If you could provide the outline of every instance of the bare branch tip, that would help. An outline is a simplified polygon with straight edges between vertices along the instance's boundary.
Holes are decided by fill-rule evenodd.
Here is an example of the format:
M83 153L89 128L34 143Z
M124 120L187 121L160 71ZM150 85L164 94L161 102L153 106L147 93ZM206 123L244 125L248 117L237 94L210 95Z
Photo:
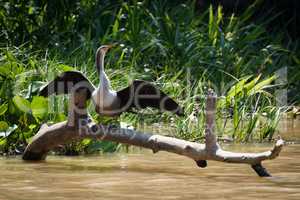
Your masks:
M209 88L208 91L208 96L215 97L216 95L213 89Z
M50 127L46 124L48 123L45 123L41 125L40 129L44 129Z
M280 147L284 145L285 143L285 141L284 140L280 138L281 139L278 139L275 146L278 147Z

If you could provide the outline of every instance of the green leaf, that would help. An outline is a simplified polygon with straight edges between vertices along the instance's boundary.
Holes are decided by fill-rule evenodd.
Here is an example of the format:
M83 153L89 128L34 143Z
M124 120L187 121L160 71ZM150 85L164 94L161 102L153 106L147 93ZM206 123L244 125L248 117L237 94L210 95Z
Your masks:
M8 127L5 131L1 131L0 133L0 137L7 137L17 129L19 127L15 124L12 126ZM7 124L8 123L4 122L5 123ZM0 123L1 125L1 121Z
M252 89L260 78L261 76L261 74L259 75L255 78L245 85L246 92L247 92Z
M223 17L222 6L218 6L218 10L217 13L218 11L217 16L217 24L219 25Z
M8 104L6 103L5 103L1 105L0 108L0 116L6 113L6 112L8 108Z
M36 128L38 126L36 124L32 124L28 126L30 130L32 130Z
M225 107L226 103L226 98L218 98L217 103L217 108L220 109Z
M234 134L235 134L239 124L239 118L240 120L239 116L238 107L236 100L234 103L233 112L233 118L234 130Z
M12 52L8 51L5 51L6 57L9 61L16 61L16 59Z
M37 121L41 119L42 119L47 116L48 112L48 100L46 98L39 96L35 96L32 101L31 104L32 113L35 118Z
M8 103L8 108L9 114L15 114L17 110L15 104L14 104L12 99L10 99Z
M114 37L116 36L119 31L119 21L121 18L122 12L122 8L121 8L118 13L115 19L115 21L112 28L112 33Z
M4 121L0 121L0 131L6 131L9 127L8 123Z
M262 92L263 89L267 87L268 87L272 86L270 85L276 78L276 76L274 75L272 76L271 77L264 80L256 84L252 89L247 92L247 94L248 96L258 93Z
M24 98L19 96L15 96L13 99L14 105L21 111L25 113L30 113L31 111L31 109L30 102Z
M75 71L77 70L73 67L68 65L61 64L57 66L57 69L61 71L65 71L63 72L68 71Z
M32 94L33 93L37 93L40 89L45 83L41 81L33 81L33 82L29 84L27 93L25 97L28 98L30 98Z
M251 77L252 76L247 76L243 78L233 86L231 88L228 92L226 98L226 103L229 104L231 103L231 99L233 98L241 92L242 92L245 86L245 84ZM225 103L224 101L222 102L221 100L220 104L221 107L225 106L222 104L221 103Z
M0 67L0 75L7 77L10 75L11 71L9 70L10 68L9 64L6 64Z
M4 138L0 138L0 148L2 145L2 147L7 145L7 139L3 137Z
M57 122L63 121L67 119L67 118L63 113L59 113L55 115L54 121Z
M87 146L93 141L91 139L87 138L85 140L84 138L81 142L81 145L86 146Z
M212 39L213 27L214 18L212 5L210 5L209 10L209 21L208 25L209 31L208 29L209 38Z

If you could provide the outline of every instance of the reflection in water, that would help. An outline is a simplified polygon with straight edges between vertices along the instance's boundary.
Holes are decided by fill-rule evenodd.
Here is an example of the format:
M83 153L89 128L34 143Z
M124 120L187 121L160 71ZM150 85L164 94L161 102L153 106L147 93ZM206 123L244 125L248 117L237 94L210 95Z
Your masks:
M292 120L288 119L284 119L279 122L278 130L279 134L283 136L285 140L289 141L293 141L294 142L299 143L300 139L300 120L298 119Z
M154 155L148 151L132 154L115 154L100 156L76 157L48 157L47 162L24 162L19 158L0 158L0 188L1 200L29 199L33 200L62 199L133 199L254 199L300 199L300 145L290 145L285 147L281 155L276 160L266 161L265 165L274 176L270 178L259 178L248 165L228 164L210 161L208 167L204 169L198 168L193 160L173 154L162 152ZM226 149L249 151L260 151L269 149L270 145L266 146L260 145L234 146L228 145Z

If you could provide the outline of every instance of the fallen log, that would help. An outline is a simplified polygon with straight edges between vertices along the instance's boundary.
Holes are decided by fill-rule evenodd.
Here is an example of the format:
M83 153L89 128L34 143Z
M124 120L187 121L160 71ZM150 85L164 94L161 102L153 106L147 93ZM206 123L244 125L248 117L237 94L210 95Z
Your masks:
M23 160L42 160L46 158L48 152L56 146L85 138L90 138L109 141L113 141L125 144L133 145L150 149L155 153L159 151L165 151L174 153L188 157L196 161L197 165L203 167L204 160L212 160L230 163L240 163L249 164L260 177L271 176L262 165L262 161L275 158L279 155L284 143L283 139L278 139L274 147L269 151L258 153L236 153L222 150L221 146L217 142L216 135L214 134L216 103L216 96L210 91L207 97L206 104L206 119L205 144L197 143L160 135L147 134L132 130L97 124L90 118L86 110L86 101L82 97L86 95L71 95L70 101L68 121L58 123L50 126L43 124L39 131L33 138L31 143L27 146L23 155ZM75 110L74 105L80 108Z

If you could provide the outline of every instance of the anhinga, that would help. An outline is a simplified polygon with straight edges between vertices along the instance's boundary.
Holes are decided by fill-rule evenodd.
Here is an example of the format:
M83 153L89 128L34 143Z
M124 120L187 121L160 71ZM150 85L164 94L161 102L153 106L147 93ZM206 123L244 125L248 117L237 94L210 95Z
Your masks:
M149 82L141 80L134 80L131 85L119 91L116 91L111 88L110 82L104 70L104 59L107 52L112 46L108 45L99 47L96 53L96 68L100 78L99 88L95 88L93 84L81 73L77 71L72 71L64 72L40 90L40 95L46 97L55 94L66 94L71 93L83 88L87 90L87 92L83 93L87 95L85 99L90 99L91 97L96 108L96 112L100 115L109 116L117 116L124 112L131 110L132 108L141 109L148 107L158 108L161 111L169 111L181 116L185 115L183 109L172 99ZM206 160L198 160L196 162L199 167L206 167L207 163Z
M104 70L104 59L107 52L112 46L110 45L104 45L97 49L96 56L96 67L100 80L99 87L95 89L92 83L81 73L77 71L68 71L63 73L50 82L40 90L40 95L46 97L52 94L66 94L79 88L85 88L88 90L86 99L91 99L95 106L96 111L99 115L110 116L117 116L124 112L131 110L132 108L141 109L148 107L158 108L161 111L170 111L180 116L184 115L183 109L172 99L149 82L141 80L135 80L127 87L119 91L116 91L111 88L110 82Z

